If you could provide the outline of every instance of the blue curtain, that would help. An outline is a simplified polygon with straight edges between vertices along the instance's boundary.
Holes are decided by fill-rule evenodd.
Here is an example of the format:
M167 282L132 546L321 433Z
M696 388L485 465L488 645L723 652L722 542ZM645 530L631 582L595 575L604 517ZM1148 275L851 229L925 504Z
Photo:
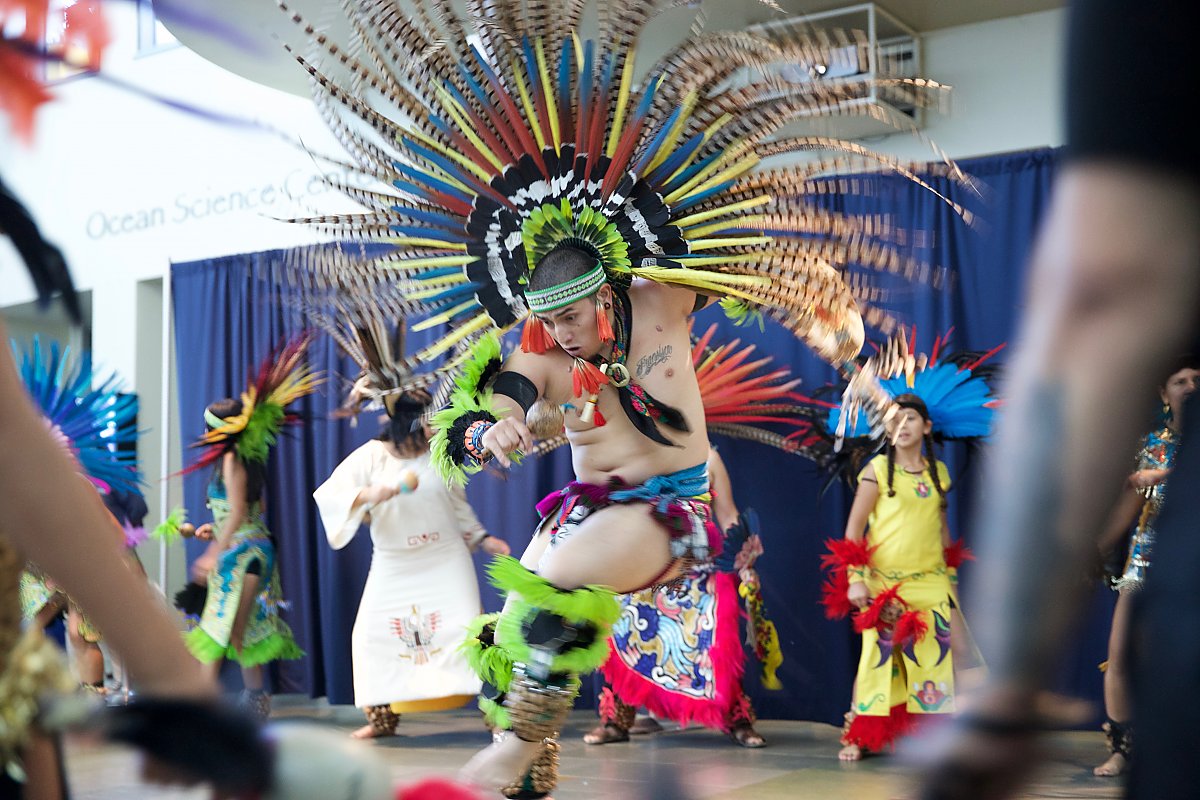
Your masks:
M1058 151L1040 150L965 161L961 166L986 187L983 200L936 173L927 179L944 196L973 210L981 221L971 228L941 199L907 181L882 177L868 196L829 200L830 206L850 212L890 216L898 227L932 234L910 245L913 256L947 268L946 285L936 289L879 275L874 280L889 291L888 309L907 325L916 325L920 348L928 349L934 337L954 328L951 348L984 350L1011 339L1021 307L1026 264L1036 229L1051 192ZM825 539L842 535L851 495L839 485L822 492L826 479L804 460L746 442L716 440L730 469L737 504L760 512L766 553L760 563L768 612L777 624L783 648L782 691L763 690L752 670L746 686L762 717L838 722L847 705L859 644L846 621L826 621L818 604L822 577L818 567ZM284 590L292 605L285 615L309 657L279 667L278 688L328 697L332 703L352 703L349 636L370 558L370 544L365 534L336 554L327 546L310 493L354 447L379 432L376 420L362 419L357 428L328 418L345 393L345 378L332 377L324 392L303 403L311 422L283 440L270 460L268 515L279 544ZM280 253L268 252L173 265L182 436L189 442L202 431L202 408L211 400L239 392L249 370L278 339L303 325L282 303ZM504 478L489 473L473 480L468 495L487 528L520 551L536 522L533 503L571 477L566 452L515 469ZM803 378L802 390L811 392L836 377L781 328L734 328L713 308L696 317L697 332L715 322L726 336L749 341ZM1060 689L1095 701L1101 695L1095 664L1103 658L1112 600L1100 592L1064 671ZM970 454L953 446L942 454L957 482L949 500L953 530L970 544L973 532L964 528L977 474ZM315 344L311 361L334 376L353 376L356 371L325 337ZM189 509L202 509L204 476L193 476L185 483ZM484 585L484 607L498 610L500 600ZM594 703L592 687L587 687L580 704ZM966 565L961 580L970 583L972 565ZM411 348L428 340L416 335Z

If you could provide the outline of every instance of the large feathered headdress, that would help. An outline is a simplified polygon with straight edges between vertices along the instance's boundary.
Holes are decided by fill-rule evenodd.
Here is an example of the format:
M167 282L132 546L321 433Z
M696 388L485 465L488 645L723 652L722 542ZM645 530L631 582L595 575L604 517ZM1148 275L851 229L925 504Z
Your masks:
M311 333L304 333L281 345L270 353L259 366L246 389L240 394L241 408L237 414L223 418L205 411L206 431L192 446L202 449L201 455L183 471L190 472L215 463L227 452L233 451L242 461L249 463L264 463L284 426L300 423L301 416L287 410L287 406L304 396L313 393L322 381L321 374L313 372L306 360L308 347L312 340Z
M135 450L130 446L138 440L136 395L123 393L121 382L115 373L100 381L87 354L76 357L69 347L62 348L55 342L44 348L37 336L27 350L21 348L14 340L11 344L23 383L53 433L76 460L85 476L102 491L116 490L140 495L142 481Z
M299 266L349 290L359 304L375 302L369 286L385 280L399 289L414 330L446 325L444 335L414 355L413 364L429 370L450 348L495 329L506 330L531 316L527 284L541 257L565 240L594 255L612 285L644 278L720 297L735 317L754 309L776 320L835 364L855 358L864 339L863 324L885 319L860 300L861 287L843 272L850 265L917 275L923 266L902 255L891 232L867 220L818 208L816 195L864 190L865 182L829 182L831 174L889 169L917 180L901 163L849 142L818 136L785 136L784 126L795 119L866 113L858 101L864 83L885 81L919 107L935 104L945 88L928 80L871 76L864 66L879 55L851 35L814 31L756 35L738 32L692 34L641 75L635 67L639 36L653 16L678 4L661 0L615 0L598 4L599 30L595 39L581 39L580 22L587 0L468 0L468 19L461 19L446 0L417 1L412 15L392 0L346 0L354 41L336 44L295 14L323 56L296 55L312 77L317 105L352 161L335 165L354 179L328 178L327 183L368 210L298 219L340 239L383 249L308 248L298 256ZM847 64L848 80L792 83L765 73L768 63ZM759 166L771 157L816 152L830 155L766 171ZM884 121L911 131L911 121L898 116ZM360 177L379 182L379 189L364 189Z

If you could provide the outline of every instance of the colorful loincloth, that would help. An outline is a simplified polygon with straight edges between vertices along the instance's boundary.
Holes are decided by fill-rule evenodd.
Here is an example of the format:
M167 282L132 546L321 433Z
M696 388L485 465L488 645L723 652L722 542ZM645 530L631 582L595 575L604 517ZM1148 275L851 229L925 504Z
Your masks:
M544 525L551 517L551 547L569 537L590 514L612 505L645 502L651 506L651 515L670 535L670 553L673 561L691 564L708 561L720 552L721 535L713 522L706 465L701 464L667 475L655 476L638 485L627 484L618 477L612 478L606 486L574 481L543 499L536 507Z

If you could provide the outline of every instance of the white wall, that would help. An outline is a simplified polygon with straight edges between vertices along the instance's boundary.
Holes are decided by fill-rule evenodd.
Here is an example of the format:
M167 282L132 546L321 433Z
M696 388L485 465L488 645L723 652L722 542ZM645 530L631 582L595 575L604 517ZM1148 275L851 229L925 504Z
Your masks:
M954 159L1058 145L1064 143L1061 116L1065 12L1050 11L937 31L923 37L924 73L933 80L952 86L951 107L946 115L929 114L923 131ZM928 161L930 152L908 138L893 134L885 144L887 150L903 158Z
M48 236L65 252L78 286L94 290L93 346L97 360L136 381L136 281L162 276L170 262L288 246L314 238L301 226L281 224L269 218L301 211L312 199L310 181L315 172L310 156L271 133L216 124L149 101L93 78L80 78L57 86L57 100L39 110L34 147L0 138L0 158L5 179L30 208ZM316 113L305 100L246 82L180 48L136 58L136 28L132 4L107 4L117 38L104 65L113 76L165 96L251 122L269 124L329 153L334 150ZM0 282L0 306L32 299L33 292L7 247L0 256L5 281Z

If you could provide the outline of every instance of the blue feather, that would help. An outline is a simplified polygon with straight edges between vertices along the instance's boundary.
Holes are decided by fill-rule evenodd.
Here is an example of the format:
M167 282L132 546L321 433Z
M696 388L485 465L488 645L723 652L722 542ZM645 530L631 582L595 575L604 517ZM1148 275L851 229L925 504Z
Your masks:
M685 184L689 180L697 173L715 160L724 155L724 151L717 151L693 164L683 171L673 180L661 189L664 194L669 194Z
M952 363L941 362L915 374L913 388L909 388L903 376L880 381L881 385L892 397L908 392L918 395L926 404L935 433L948 438L986 438L990 435L995 419L995 409L986 405L994 400L991 390L986 381ZM866 414L861 412L852 429L846 432L847 439L870 435ZM836 431L840 418L840 408L833 408L826 419L827 430Z
M469 184L470 180L454 163L444 156L426 148L406 137L401 137L404 144L413 152L436 166L461 183Z
M699 147L705 140L704 132L700 132L691 137L684 145L679 148L648 176L647 181L653 185L673 174Z
M30 351L22 352L15 340L11 344L24 385L46 420L68 440L82 471L94 482L115 490L140 495L143 479L137 467L136 453L120 446L135 443L139 435L136 424L138 406L136 396L121 393L122 386L115 374L98 383L89 355L85 354L78 359L71 358L70 348L62 348L52 342L47 353L35 335Z
M451 229L462 229L462 223L448 215L424 209L419 209L393 206L392 210L419 221Z
M729 189L736 183L736 179L731 179L690 197L685 202L681 202L671 208L673 214L677 214Z
M670 115L662 124L659 130L644 151L632 170L635 175L641 175L643 169L652 159L659 149L663 146L675 123L683 110L683 105L677 105Z
M388 230L400 236L406 236L435 239L451 243L462 243L470 241L465 234L433 228L429 228L407 225L391 225Z
M473 196L465 193L461 190L414 167L396 162L394 165L398 172L424 184L437 191L463 201L469 204L474 200Z

